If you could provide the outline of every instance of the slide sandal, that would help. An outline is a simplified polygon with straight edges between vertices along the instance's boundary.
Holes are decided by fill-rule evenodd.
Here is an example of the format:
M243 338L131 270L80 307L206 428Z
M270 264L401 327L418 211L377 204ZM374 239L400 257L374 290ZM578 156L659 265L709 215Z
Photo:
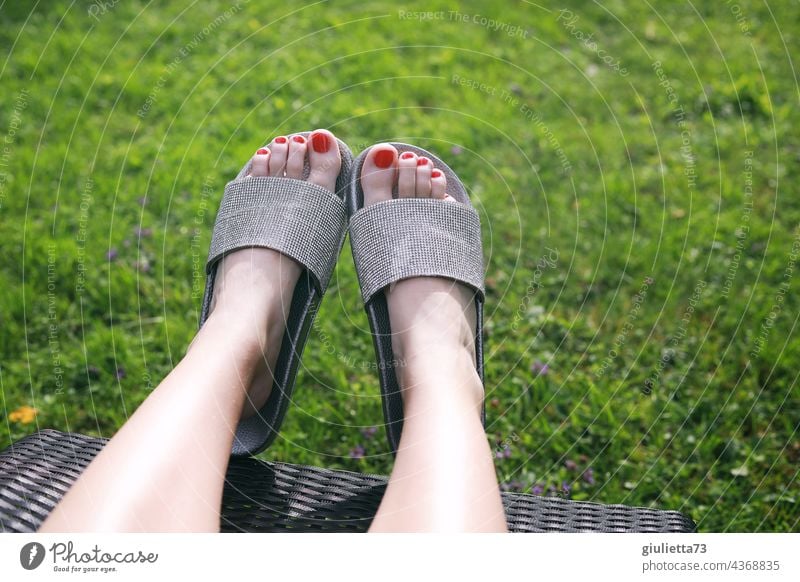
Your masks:
M221 258L227 253L246 247L264 247L274 249L296 260L304 269L294 289L285 332L273 374L273 386L268 400L256 414L239 422L232 449L232 456L255 455L271 444L277 435L290 401L302 351L321 300L331 276L346 235L348 219L344 201L345 190L350 186L353 155L343 141L337 140L342 160L335 193L303 180L283 177L249 177L251 160L242 168L237 177L226 185L215 223L206 268L207 278L200 320L201 327L208 317L217 267ZM309 175L309 164L307 158L303 178ZM300 132L306 139L311 132Z
M392 335L387 304L383 289L394 282L411 277L435 276L453 279L474 289L477 327L475 342L477 371L483 383L483 339L484 271L479 218L469 199L466 189L453 171L442 160L423 149L403 143L390 143L401 154L407 150L428 158L446 175L447 185L446 191L457 203L428 198L395 198L363 207L364 196L360 178L363 165L369 150L362 152L354 162L351 185L347 195L347 209L350 219L350 240L356 269L376 351L387 435L392 451L397 452L403 423L403 405L392 346Z

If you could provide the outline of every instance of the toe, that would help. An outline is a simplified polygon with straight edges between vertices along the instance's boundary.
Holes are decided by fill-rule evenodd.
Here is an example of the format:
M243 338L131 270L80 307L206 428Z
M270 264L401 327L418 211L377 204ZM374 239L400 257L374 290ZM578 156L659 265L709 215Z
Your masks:
M274 139L269 148L271 152L269 163L269 175L272 176L282 177L285 173L285 169L288 152L288 139L284 136L279 136Z
M336 181L341 168L341 157L337 141L334 135L327 130L317 129L310 135L308 151L310 170L308 181L314 183L332 191L335 191Z
M398 196L401 198L410 198L416 196L416 177L417 157L413 152L407 151L399 155L398 168Z
M395 179L397 156L397 150L390 144L379 144L372 147L366 157L361 172L361 183L364 194L364 206L392 199L392 191Z
M438 169L433 169L430 174L431 194L432 198L441 199L445 199L449 196L446 193L446 178L443 172Z
M416 174L416 196L422 198L427 198L431 197L432 188L431 183L432 163L427 157L417 157Z
M286 176L290 178L302 179L305 165L307 142L304 136L300 135L293 135L289 141L288 156L286 164Z
M260 148L253 157L250 171L250 175L256 177L269 175L268 165L270 154L270 150L267 148Z

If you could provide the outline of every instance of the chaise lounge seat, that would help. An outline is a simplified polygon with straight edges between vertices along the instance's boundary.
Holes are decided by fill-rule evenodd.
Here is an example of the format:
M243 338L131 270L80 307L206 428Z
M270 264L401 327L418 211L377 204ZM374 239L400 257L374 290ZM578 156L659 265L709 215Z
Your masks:
M250 458L231 458L224 492L221 527L223 532L363 532L367 530L381 500L387 481L386 477L282 463L266 462ZM0 532L34 532L84 469L106 443L107 439L50 430L43 430L20 440L0 453ZM509 529L516 532L694 532L696 524L680 512L585 502L504 492L503 497Z

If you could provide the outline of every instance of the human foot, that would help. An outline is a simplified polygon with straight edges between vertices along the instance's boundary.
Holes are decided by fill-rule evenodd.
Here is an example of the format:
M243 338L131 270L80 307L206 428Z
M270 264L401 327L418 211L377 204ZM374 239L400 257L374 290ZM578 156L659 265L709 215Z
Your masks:
M272 374L280 348L295 286L302 271L300 264L275 250L259 247L241 249L226 255L218 266L208 318L204 326L218 327L234 341L241 342L252 353L254 365L248 376L241 377L242 385L248 387L248 398L243 406L242 419L251 416L261 409L268 399L273 383ZM260 148L252 158L249 176L256 177L272 176L305 180L334 192L342 163L337 141L331 132L317 129L307 137L298 134L275 137L267 147Z
M475 358L476 313L473 289L452 280L438 277L416 277L398 281L385 289L392 332L392 346L405 408L420 403L426 408L438 401L461 402L468 408L480 411L483 399L483 386L477 374ZM363 165L361 176L365 207L394 198L431 198L454 204L460 203L447 193L446 175L429 158L407 151L399 154L391 144L380 144L372 147ZM464 382L442 382L442 386L455 386L459 389L454 395L413 389L423 381L428 385L438 377L453 377L453 373Z

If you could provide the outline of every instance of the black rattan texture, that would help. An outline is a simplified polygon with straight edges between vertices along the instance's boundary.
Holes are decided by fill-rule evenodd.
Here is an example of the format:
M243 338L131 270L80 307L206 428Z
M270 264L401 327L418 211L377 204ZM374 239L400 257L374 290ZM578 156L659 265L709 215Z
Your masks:
M349 472L278 463L265 462L249 458L232 458L228 473L223 502L222 532L366 532L385 490L386 478ZM45 430L22 439L0 454L0 532L34 532L78 476L105 444L105 439ZM521 494L503 493L509 528L516 532L690 532L696 530L692 520L678 512L580 502Z

